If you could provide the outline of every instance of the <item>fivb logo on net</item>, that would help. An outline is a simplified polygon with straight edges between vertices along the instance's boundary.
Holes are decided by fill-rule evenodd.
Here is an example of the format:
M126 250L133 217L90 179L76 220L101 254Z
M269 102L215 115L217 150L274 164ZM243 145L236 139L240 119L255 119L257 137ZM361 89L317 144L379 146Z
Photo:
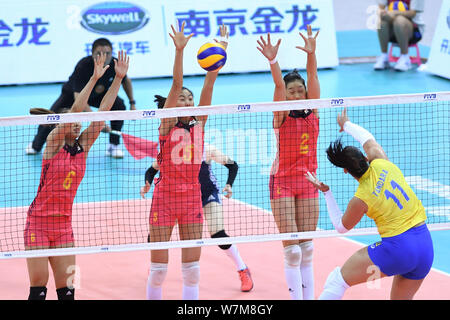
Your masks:
M250 111L251 109L251 105L249 104L241 104L237 106L237 111L240 112Z
M336 98L338 99L331 99L330 101L330 105L333 106L340 106L344 105L344 99L340 98Z
M142 112L142 117L145 118L150 118L155 116L156 115L156 111L154 110L146 110Z
M61 118L60 115L49 115L46 117L46 121L49 123L58 123Z
M424 100L426 101L430 101L437 100L437 94L435 93L427 93L429 94L424 94Z

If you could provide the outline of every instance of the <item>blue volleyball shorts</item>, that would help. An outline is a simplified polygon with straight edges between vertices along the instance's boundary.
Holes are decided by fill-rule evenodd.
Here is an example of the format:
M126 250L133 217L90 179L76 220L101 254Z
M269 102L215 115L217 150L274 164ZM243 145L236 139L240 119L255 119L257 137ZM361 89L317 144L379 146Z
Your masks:
M396 236L382 238L382 241L373 244L368 247L368 254L373 263L378 266L383 273L389 276L400 275L408 279L418 280L426 277L430 270L433 262L434 254L432 239L426 224L412 228Z
M206 190L202 190L202 206L204 207L211 202L216 202L219 204L221 204L222 203L220 197L219 190L217 189L210 189Z

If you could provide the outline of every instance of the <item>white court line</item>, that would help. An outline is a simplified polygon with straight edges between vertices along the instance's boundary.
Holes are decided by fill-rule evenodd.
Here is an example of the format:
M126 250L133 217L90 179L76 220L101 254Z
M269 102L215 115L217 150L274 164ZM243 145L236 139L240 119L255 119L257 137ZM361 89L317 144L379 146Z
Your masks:
M412 186L419 190L425 191L436 195L443 198L450 200L450 186L442 184L426 178L419 176L411 176L409 177L405 177L406 181Z

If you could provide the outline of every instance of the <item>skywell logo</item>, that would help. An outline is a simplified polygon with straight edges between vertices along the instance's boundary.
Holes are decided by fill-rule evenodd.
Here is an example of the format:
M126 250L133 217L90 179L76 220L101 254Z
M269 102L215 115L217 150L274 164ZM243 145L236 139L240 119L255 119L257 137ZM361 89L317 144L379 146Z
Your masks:
M149 15L144 9L133 4L125 2L102 2L104 3L95 4L84 11L81 16L81 25L87 30L95 33L113 35L130 33L138 30L144 27L149 22Z

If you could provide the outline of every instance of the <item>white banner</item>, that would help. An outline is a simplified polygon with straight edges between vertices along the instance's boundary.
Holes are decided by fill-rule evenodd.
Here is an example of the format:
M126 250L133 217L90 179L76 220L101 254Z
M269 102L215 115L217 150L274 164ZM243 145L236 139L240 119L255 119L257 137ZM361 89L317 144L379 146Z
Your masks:
M311 24L314 33L320 29L316 52L319 68L337 67L338 60L332 0L246 0L209 1L161 0L100 1L84 0L48 0L44 1L2 0L0 4L0 85L55 82L67 81L77 62L82 58L91 54L91 45L96 38L107 37L113 44L113 51L126 50L132 60L128 75L132 78L172 76L174 53L174 46L169 34L171 25L178 19L186 22L185 32L195 34L186 47L184 57L184 75L205 74L198 64L196 57L199 46L218 38L219 27L222 23L228 26L230 34L227 62L221 72L230 73L269 71L269 64L258 50L256 40L270 32L273 42L282 39L278 60L283 69L304 69L306 65L306 53L294 47L305 45L298 32L306 33L306 25Z
M433 39L431 48L430 53L427 64L427 68L431 73L450 79L450 0L443 0L440 11Z

